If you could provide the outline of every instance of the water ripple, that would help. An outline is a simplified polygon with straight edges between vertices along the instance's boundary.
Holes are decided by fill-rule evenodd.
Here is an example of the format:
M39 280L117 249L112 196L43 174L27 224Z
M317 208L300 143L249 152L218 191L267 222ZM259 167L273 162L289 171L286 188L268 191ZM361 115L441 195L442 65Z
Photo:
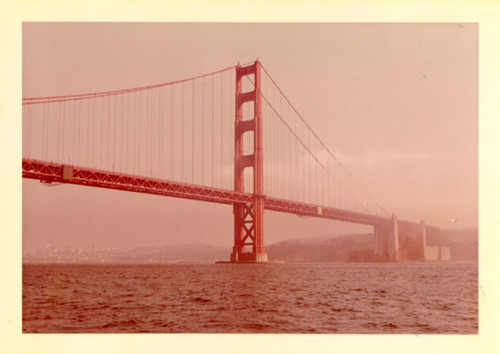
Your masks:
M478 333L477 264L398 264L293 264L228 266L224 265L105 265L23 265L23 333L307 333Z

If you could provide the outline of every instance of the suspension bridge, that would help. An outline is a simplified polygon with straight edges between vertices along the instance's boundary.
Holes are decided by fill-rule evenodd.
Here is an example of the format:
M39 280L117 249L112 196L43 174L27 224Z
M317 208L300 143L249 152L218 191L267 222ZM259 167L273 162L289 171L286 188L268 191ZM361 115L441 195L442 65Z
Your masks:
M382 208L352 176L310 126L262 64L255 62L233 66L198 76L161 84L113 91L30 98L23 98L23 145L22 178L39 180L43 183L63 183L143 193L232 205L234 216L234 243L229 262L268 262L264 245L264 209L304 216L336 220L374 226L377 259L384 261L399 261L406 244L412 244L415 260L425 260L426 236L440 230L427 225L398 219Z

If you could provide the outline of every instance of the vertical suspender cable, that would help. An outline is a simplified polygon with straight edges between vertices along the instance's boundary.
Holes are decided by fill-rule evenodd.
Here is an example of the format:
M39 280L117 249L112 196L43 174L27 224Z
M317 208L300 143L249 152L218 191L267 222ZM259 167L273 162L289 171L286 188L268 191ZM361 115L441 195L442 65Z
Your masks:
M96 112L97 98L92 100L93 102L93 114L92 112L93 120L92 143L92 147L91 166L89 167L95 168L95 150L96 134L97 136L96 129Z
M102 163L103 165L103 154L104 130L104 99L100 98L99 97L100 103L100 117L101 127L99 136L100 144L100 148L99 153L100 157L99 162L99 168L101 169L103 168Z
M78 134L77 147L76 160L78 165L80 165L81 161L80 150L81 144L80 146L81 138L81 103L79 99L78 102L78 106L77 125Z
M145 167L146 169L145 174L146 176L150 176L150 168L151 158L149 154L150 153L149 149L150 137L150 105L149 107L150 99L150 90L146 90L145 107L146 111L145 116L145 129L146 133L145 140L145 157L146 155L145 163Z
M195 155L195 136L194 138L195 130L194 126L195 127L194 123L195 117L195 80L193 80L192 83L192 114L191 125L192 129L191 131L192 147L191 152L192 152L191 156L192 170L191 177L192 175L192 183L194 183L195 179L194 180L195 162L194 163Z
M284 184L285 178L284 164L283 145L283 125L280 125L279 147L280 163L280 179ZM280 197L284 198L284 195L282 194L283 186L282 184L280 187L279 185L279 191ZM280 108L279 113L282 117L282 99L280 95Z
M61 144L62 134L62 127L61 129L62 120L61 116L62 114L61 112L63 103L59 101L58 106L57 124L58 128L56 134L58 143L57 146L57 161L61 163L61 148L62 142Z
M142 91L139 91L139 103L137 109L138 111L136 119L137 119L137 156L136 154L137 162L137 174L141 174L141 143L142 139L141 138L142 126L141 122L142 112L143 103L142 105Z
M27 116L27 126L26 126L28 138L27 139L27 157L30 158L31 158L31 138L32 122L31 117L32 109L32 105L28 105L27 108L28 113Z
M47 147L46 149L47 142L47 138L48 138L46 130L47 122L47 105L45 102L43 105L43 122L42 129L43 133L42 142L42 158L45 160L47 160Z
M314 178L315 196L315 202L317 205L319 200L318 191L318 169L319 165L316 163L315 162L314 174ZM315 151L315 143L312 150Z
M114 101L113 108L113 113L112 117L113 119L113 154L112 165L112 169L113 173L115 171L116 161L116 156L117 142L116 144L117 136L117 117L118 119L117 112L117 97L115 94L113 97Z
M325 172L322 168L321 173L322 171L321 176L321 203L322 205L326 204L324 202L324 176Z
M152 113L152 101L151 88L146 90L147 95L146 100L146 107L147 111L146 116L146 128L147 132L146 137L146 163L147 161L146 174L147 176L151 176L152 162L151 148L152 144L152 131L151 127L153 114Z
M339 171L338 186L339 203L339 207L342 208L344 207L343 192L342 179L342 175L341 171Z
M125 134L127 138L126 137L125 154L125 169L126 173L130 173L129 168L129 151L130 141L129 143L130 135L129 136L130 128L130 106L131 96L127 93L126 108L127 112L126 117L126 125Z
M153 100L154 99L153 94L153 89L148 89L149 99L149 118L148 122L149 134L149 141L148 139L149 145L149 176L153 178L153 161L154 163L153 154L153 125L154 113L153 109L154 105Z
M205 145L204 138L205 134L204 131L205 119L204 114L205 108L204 104L205 100L204 101L205 95L205 81L203 77L202 80L202 110L201 114L202 124L202 145L201 143L202 149L202 166L201 170L202 174L202 185L205 185L204 180L204 166L205 158L204 149Z
M308 162L304 161L302 170L303 174L302 189L302 199L305 203L307 199L306 197L307 193L306 189L307 173L307 163ZM302 136L305 141L304 129L304 126L302 125L301 124L302 130ZM304 156L307 156L307 152L303 147L304 151Z
M287 195L287 200L291 200L292 186L292 182L291 159L291 153L292 149L290 145L289 145L291 142L289 138L289 134L287 130L284 130L285 137L284 141L284 145L286 153L285 155L286 161L286 165L285 163L286 168L287 190L286 189ZM291 125L290 117L286 115L286 119ZM288 110L288 106L286 106L286 110L287 110L286 114L288 115L289 114Z
M77 100L73 101L73 115L71 120L72 136L72 143L71 156L71 160L67 162L73 164L75 164L76 149L76 119L77 113L76 115L77 110L76 106L77 104Z
M234 105L232 100L228 99L228 103L227 118L228 122L226 128L226 132L228 135L228 139L232 138L232 144L234 144L235 137L231 132L234 126L234 116L237 112L233 112ZM228 75L228 98L230 97L232 92L236 92L236 88L232 91L232 87L233 83L231 75ZM229 189L233 189L229 186L233 185L234 189L234 175L228 173L227 178L229 182L228 183ZM227 160L229 164L230 156L230 151L234 151L234 145L232 145L232 150L226 149L228 156ZM234 72L236 76L236 68ZM234 172L234 165L232 171ZM233 178L231 181L231 175Z
M274 137L273 142L274 158L274 170L273 195L277 198L279 195L278 191L279 187L279 172L280 174L279 167L279 122L276 115L276 111L272 111L274 120ZM276 90L273 90L272 94L273 106L274 108L276 105Z
M134 97L133 118L133 125L134 127L132 132L133 140L132 161L132 166L133 174L135 175L137 174L136 165L136 161L137 143L136 139L137 131L137 92L138 91L134 92Z
M181 132L182 130L181 137L181 181L185 183L184 176L184 168L185 164L184 155L184 135L185 131L184 126L184 107L185 103L184 98L184 84L185 82L183 80L182 85L182 94L181 105L182 103L181 110Z
M47 110L46 121L46 143L45 147L46 151L46 159L50 159L50 128L49 130L51 120L50 115L51 114L50 111L51 104L50 103L46 105Z
M124 144L125 138L124 134L125 115L124 104L125 94L120 95L121 99L121 103L120 124L120 172L124 173L124 158L125 160L124 153Z
M175 86L171 86L170 89L170 122L170 177L173 181L174 177L174 159L173 155L174 151L174 123L175 111L174 107L175 91Z
M295 178L294 199L294 200L298 201L299 199L299 187L300 183L299 168L299 143L297 140L294 145L294 156L293 161L294 165L294 172L293 174ZM297 127L297 121L295 121L295 129L298 130Z
M164 87L159 87L161 88L158 88L159 121L158 123L159 127L158 140L158 160L159 178L163 180L163 162L162 158L163 146L163 126L164 122L163 111L163 98L162 93L164 89Z
M327 189L326 187L327 195L327 204L330 208L331 207L330 200L330 196L331 198L330 193L331 193L330 186L330 178L328 173L327 176Z
M286 196L288 200L291 200L292 177L291 164L291 146L289 145L291 142L289 138L288 132L285 128L284 131L284 146L285 158L286 174L285 172L286 180L286 188L287 186L286 192ZM289 116L288 118L287 117L289 123Z
M279 179L278 181L279 175L279 122L277 118L275 113L273 111L273 156L274 171L273 176L273 196L277 197L279 196L278 191Z
M212 73L211 78L211 136L212 140L211 151L211 166L212 170L211 177L211 186L214 187L214 135L214 85L214 76Z
M220 183L217 187L223 187L223 166L224 168L223 161L223 149L224 141L222 137L223 131L223 77L223 72L220 76L220 99L219 97L220 105L220 116L219 114L220 129L219 133L221 137L219 145L220 145L220 162L219 160L220 165L219 167Z
M152 177L154 176L153 171L154 166L153 147L153 121L155 117L154 112L154 100L153 89L148 89L148 99L149 113L148 126L149 136L148 140L149 158L148 160L149 164L148 176Z
M86 121L87 119L86 142L86 159L85 159L87 166L90 166L89 160L90 154L90 137L91 139L90 132L90 99L87 99L87 116Z
M294 145L295 145L292 134L291 136L290 134L289 140L290 148L289 157L290 163L289 167L290 175L290 200L294 200L294 195L295 177L294 164L295 166L294 153ZM289 106L287 106L287 113L290 117L290 119L291 119ZM290 121L290 125L294 122Z
M308 152L306 155L307 157L306 166L306 176L305 176L307 181L306 185L306 189L307 201L311 203L312 203L312 177L311 179L312 173L312 167L311 156ZM307 133L307 131L305 136L307 141L307 149L311 149L309 147L310 139Z
M64 150L65 142L65 130L66 120L65 113L66 109L66 105L63 101L62 106L62 135L61 154L61 162L64 162L64 156L65 148Z
M129 130L130 114L130 94L125 94L122 96L126 97L126 102L125 107L126 105L125 122L124 120L125 126L125 150L124 148L125 159L124 164L125 162L124 170L123 172L127 173L131 173L130 172L128 168L128 160L129 156L128 152L130 144Z

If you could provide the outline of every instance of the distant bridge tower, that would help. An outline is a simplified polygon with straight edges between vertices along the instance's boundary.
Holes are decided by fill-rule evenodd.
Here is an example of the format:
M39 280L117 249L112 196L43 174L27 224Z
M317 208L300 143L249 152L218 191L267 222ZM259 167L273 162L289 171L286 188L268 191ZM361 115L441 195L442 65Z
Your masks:
M376 251L375 249L376 256L380 261L399 262L399 237L398 222L397 218L395 214L393 214L390 220L390 224L386 225L374 225L374 235L376 242Z
M261 66L258 60L252 64L244 67L239 65L236 67L235 124L234 187L235 192L244 192L244 170L250 166L253 170L253 203L235 203L233 207L234 217L234 244L232 253L230 258L231 262L266 262L268 258L264 250L263 237L264 197L263 178L262 123L261 104ZM253 132L253 153L244 156L244 141L243 137L246 132ZM255 87L253 91L243 92L242 79L249 75L253 75ZM253 102L253 118L243 117L243 105L248 102ZM251 248L248 253L247 247Z

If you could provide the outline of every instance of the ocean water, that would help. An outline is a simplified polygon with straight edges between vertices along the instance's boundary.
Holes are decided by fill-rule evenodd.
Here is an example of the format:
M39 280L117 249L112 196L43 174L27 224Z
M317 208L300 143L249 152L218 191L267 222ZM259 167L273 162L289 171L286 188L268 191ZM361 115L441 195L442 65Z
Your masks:
M354 264L323 263L319 264L173 265L73 265L23 264L23 333L30 333L327 333L334 334L357 333L405 333L418 334L439 333L478 334L478 272L476 264L422 263L394 264Z

